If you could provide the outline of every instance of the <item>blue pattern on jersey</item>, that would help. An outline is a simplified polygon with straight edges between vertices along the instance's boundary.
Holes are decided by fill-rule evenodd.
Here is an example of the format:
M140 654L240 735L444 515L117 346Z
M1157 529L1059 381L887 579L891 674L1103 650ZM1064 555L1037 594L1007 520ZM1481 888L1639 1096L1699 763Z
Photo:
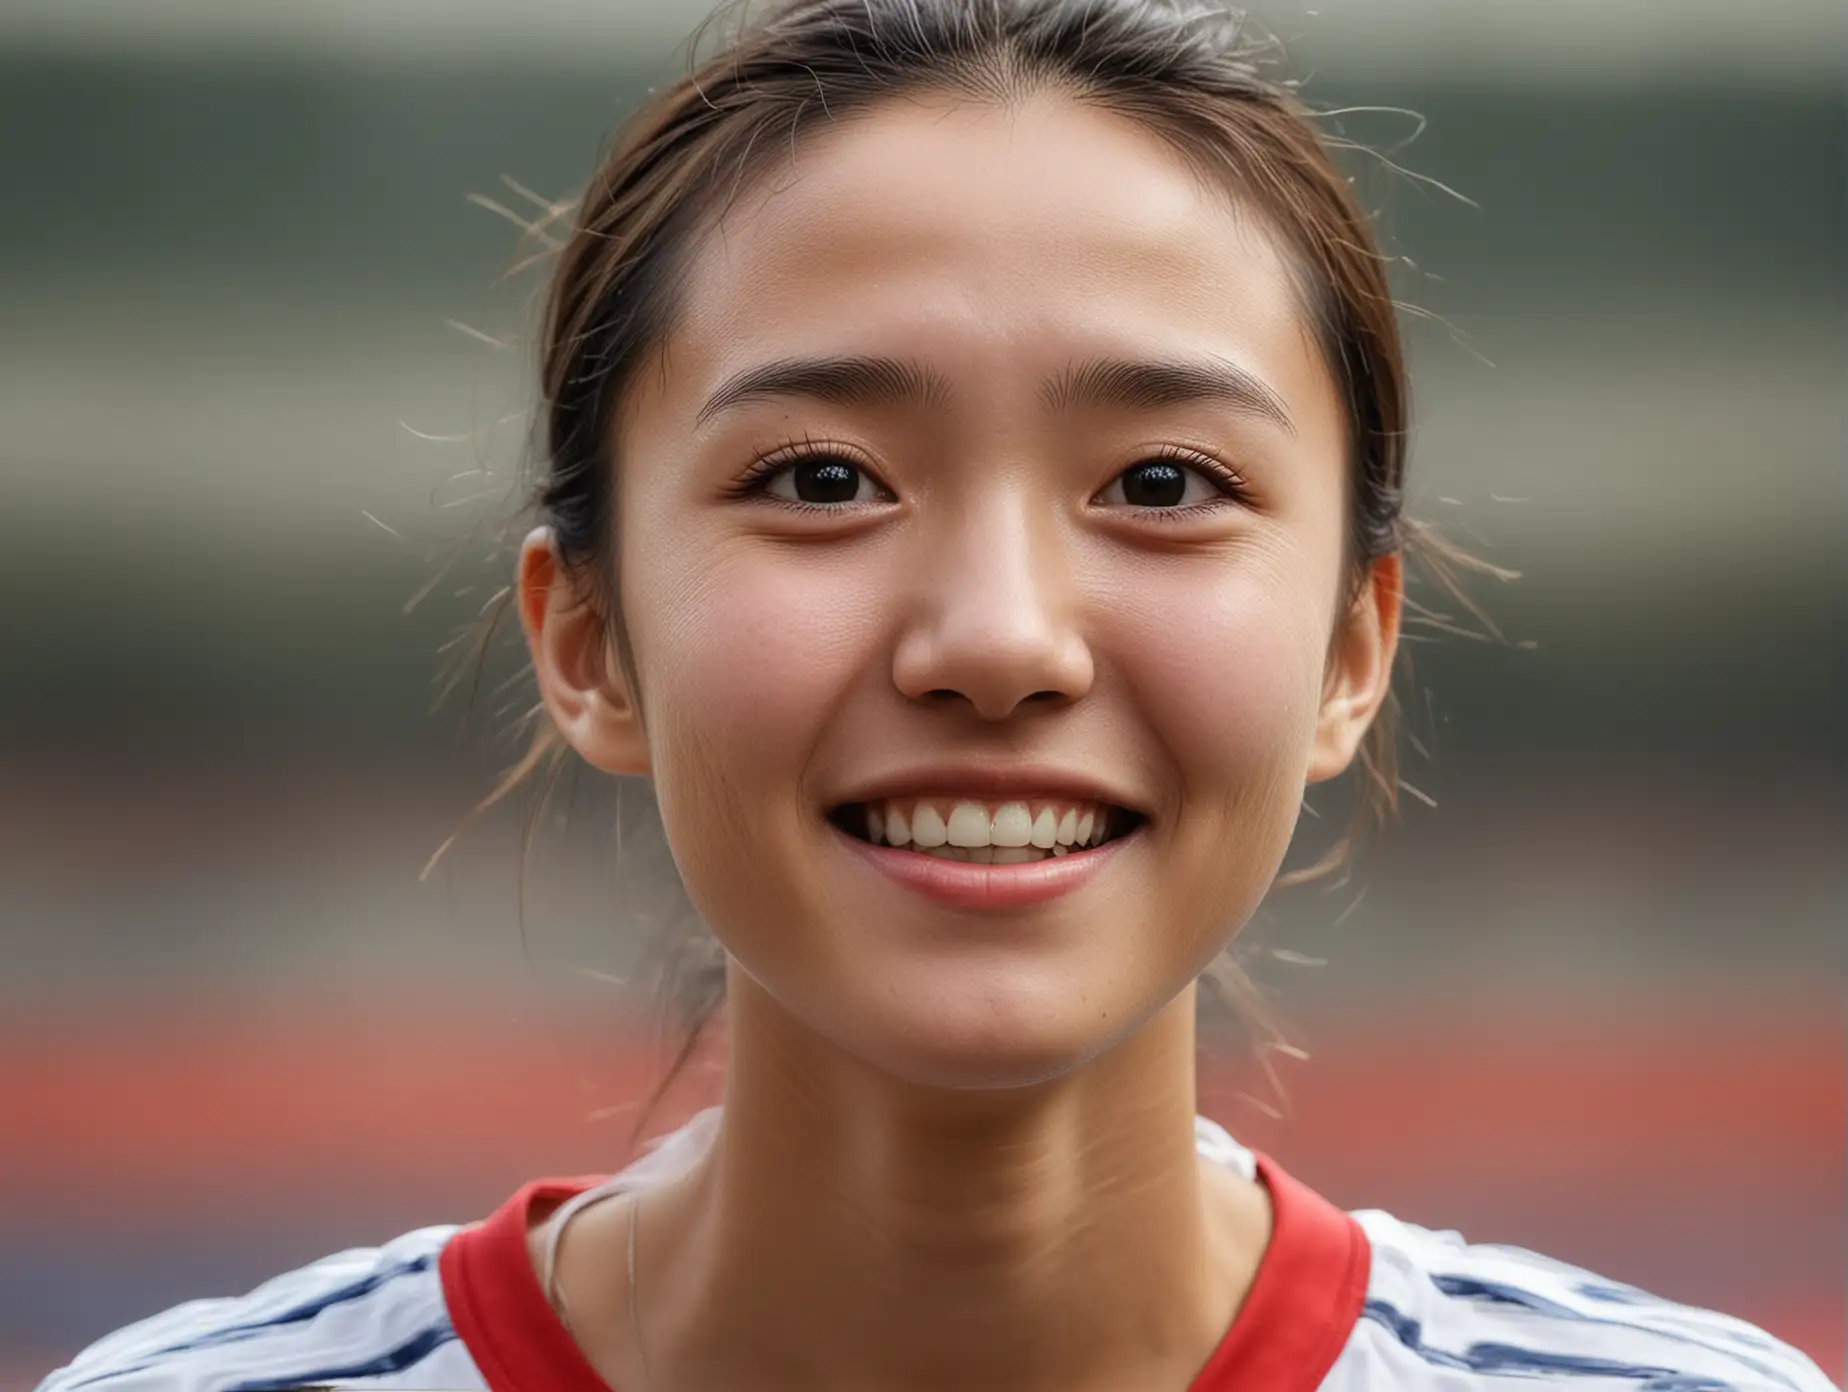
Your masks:
M1589 1319L1580 1313L1523 1288L1473 1277L1433 1273L1429 1279L1439 1291L1449 1296L1482 1300L1511 1305L1536 1313L1572 1319Z
M437 1257L432 1252L387 1267L332 1291L321 1292L298 1304L258 1320L207 1330L182 1342L145 1352L133 1367L113 1369L67 1384L71 1392L110 1378L148 1370L158 1359L214 1348L251 1339L284 1326L311 1320L326 1310L370 1294L395 1279L426 1271ZM301 1385L302 1379L296 1378L293 1385Z
M1672 1313L1674 1307L1668 1306L1660 1298L1634 1286L1601 1280L1577 1283L1572 1289L1579 1297L1603 1304L1639 1307L1654 1307L1658 1318L1681 1318ZM1776 1341L1756 1331L1730 1324L1717 1329L1708 1324L1687 1321L1702 1332L1715 1335L1749 1348L1765 1352L1775 1352L1778 1346Z
M1575 1292L1585 1298L1604 1303L1634 1306L1657 1306L1660 1318L1682 1318L1671 1314L1662 1313L1663 1301L1635 1287L1612 1284L1585 1283L1575 1287ZM1754 1350L1774 1353L1778 1347L1777 1342L1757 1331L1731 1325L1719 1328L1702 1324L1697 1326L1705 1333L1710 1333Z
M1646 1328L1629 1322L1586 1314L1519 1287L1480 1278L1434 1273L1428 1279L1445 1295L1508 1304L1534 1313L1580 1323L1628 1329ZM1665 1340L1687 1344L1734 1359L1758 1374L1791 1389L1798 1385L1774 1368L1719 1345L1713 1340L1723 1339L1756 1351L1772 1351L1771 1341L1705 1322L1695 1326L1697 1333L1650 1324L1645 1331ZM1589 1289L1622 1290L1622 1303L1636 1308L1653 1307L1658 1319L1675 1323L1673 1306L1634 1288L1608 1287Z
M1576 1293L1586 1298L1603 1303L1631 1305L1645 1305L1657 1302L1656 1298L1636 1287L1609 1283L1582 1283L1574 1288Z
M408 1370L457 1337L453 1329L446 1323L429 1329L400 1347L366 1362L279 1377L241 1382L226 1388L223 1392L285 1392L356 1379L390 1375Z
M1639 1392L1740 1392L1734 1384L1719 1379L1681 1373L1672 1369L1580 1355L1552 1353L1489 1342L1474 1343L1457 1353L1424 1344L1421 1322L1383 1300L1368 1299L1361 1316L1387 1328L1403 1346L1435 1366L1480 1373L1504 1373L1568 1377L1593 1376L1621 1378L1639 1383Z

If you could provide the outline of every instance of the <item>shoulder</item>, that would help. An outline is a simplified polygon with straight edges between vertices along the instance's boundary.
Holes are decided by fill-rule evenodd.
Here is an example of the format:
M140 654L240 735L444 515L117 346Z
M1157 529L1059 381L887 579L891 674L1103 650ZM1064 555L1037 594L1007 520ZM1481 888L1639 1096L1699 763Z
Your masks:
M447 1315L438 1260L455 1227L432 1227L410 1233L380 1247L347 1250L270 1280L243 1296L191 1301L103 1338L44 1380L38 1392L262 1392L328 1383L367 1388L480 1388L483 1384Z
M1353 1335L1324 1386L1330 1392L1367 1387L1469 1389L1525 1386L1538 1379L1578 1389L1621 1388L1637 1392L1832 1392L1834 1386L1809 1358L1744 1321L1653 1297L1640 1290L1516 1247L1468 1244L1455 1232L1435 1232L1370 1210L1352 1215L1369 1239L1372 1255L1367 1294Z

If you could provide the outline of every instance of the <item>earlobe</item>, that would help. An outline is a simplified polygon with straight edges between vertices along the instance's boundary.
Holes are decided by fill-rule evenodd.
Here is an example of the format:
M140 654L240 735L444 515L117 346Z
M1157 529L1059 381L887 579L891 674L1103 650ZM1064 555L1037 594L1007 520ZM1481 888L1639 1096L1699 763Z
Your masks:
M1341 618L1331 648L1331 659L1307 775L1310 783L1330 780L1346 770L1390 692L1402 612L1403 560L1397 552L1373 561L1355 602Z
M639 713L628 681L614 657L607 620L561 561L550 529L538 528L522 544L516 575L516 600L541 698L555 727L570 746L593 767L612 774L645 775L650 769Z

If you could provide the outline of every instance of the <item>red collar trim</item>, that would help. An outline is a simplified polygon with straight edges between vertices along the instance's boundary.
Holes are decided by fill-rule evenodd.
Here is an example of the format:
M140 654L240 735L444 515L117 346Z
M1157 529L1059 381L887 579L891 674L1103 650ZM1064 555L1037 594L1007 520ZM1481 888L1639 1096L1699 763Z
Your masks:
M1347 1342L1362 1309L1369 1274L1370 1247L1356 1221L1260 1155L1257 1170L1273 1196L1273 1233L1251 1289L1231 1329L1193 1383L1189 1392L1231 1392L1235 1388L1261 1387L1270 1392L1315 1392ZM443 1290L451 1321L491 1392L610 1392L556 1316L539 1285L528 1254L527 1234L534 1209L556 1204L597 1183L600 1179L549 1179L526 1184L486 1221L459 1233L447 1243L439 1258Z
M445 1245L438 1260L444 1298L451 1321L491 1392L610 1392L556 1315L540 1285L528 1253L527 1235L535 1208L550 1208L603 1181L599 1178L537 1180L522 1187L486 1221L457 1233Z
M1273 1232L1251 1288L1230 1330L1191 1386L1190 1392L1231 1392L1235 1389L1263 1388L1270 1392L1315 1392L1345 1346L1361 1314L1369 1278L1371 1248L1356 1220L1258 1154L1257 1171L1272 1195Z

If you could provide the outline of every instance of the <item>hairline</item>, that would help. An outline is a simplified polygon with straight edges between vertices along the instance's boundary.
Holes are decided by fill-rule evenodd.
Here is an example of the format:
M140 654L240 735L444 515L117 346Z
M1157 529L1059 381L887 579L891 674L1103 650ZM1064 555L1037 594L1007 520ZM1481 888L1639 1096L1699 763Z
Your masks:
M1348 430L1345 373L1334 352L1326 290L1318 281L1299 238L1290 233L1286 218L1258 197L1236 186L1235 171L1227 161L1215 161L1207 143L1189 140L1174 124L1130 108L1103 84L1081 84L1059 75L1007 71L1003 78L1019 80L999 91L977 85L982 73L949 71L887 89L837 111L823 103L825 127L802 121L808 104L795 108L783 148L782 169L798 178L797 166L817 141L871 121L885 108L936 96L958 107L983 107L1004 112L1016 110L1038 97L1053 96L1111 116L1155 136L1191 177L1197 189L1220 204L1233 218L1261 234L1277 252L1295 295L1301 324L1343 402L1343 429ZM606 418L599 424L608 466L619 471L622 423L633 403L633 392L646 371L667 372L666 356L690 297L686 289L714 239L723 236L728 220L757 210L772 163L752 164L749 144L735 156L743 168L715 207L718 176L710 173L668 220L656 293L663 296L651 341L644 345L619 382L606 385Z

